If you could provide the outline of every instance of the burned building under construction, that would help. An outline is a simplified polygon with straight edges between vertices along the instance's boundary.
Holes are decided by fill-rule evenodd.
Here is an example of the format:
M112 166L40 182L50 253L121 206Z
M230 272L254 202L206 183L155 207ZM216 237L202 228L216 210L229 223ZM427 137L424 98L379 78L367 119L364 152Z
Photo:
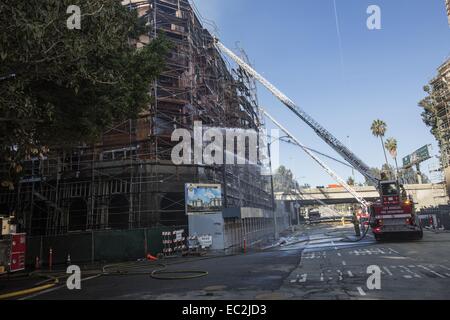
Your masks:
M446 12L447 12L449 27L450 25L450 0L446 0Z
M149 228L155 226L187 225L185 210L185 183L221 184L222 188L223 204L224 208L246 208L247 217L262 225L270 223L269 214L273 209L272 191L267 176L262 175L260 165L175 165L171 160L172 147L177 143L170 140L174 129L183 128L191 131L195 121L201 121L203 125L211 127L251 129L261 133L264 128L258 110L255 84L244 70L230 67L215 47L212 35L204 28L195 8L186 0L151 0L147 1L122 1L122 5L138 10L139 17L148 21L150 32L140 37L136 44L137 48L144 46L161 33L172 43L171 51L167 58L165 70L149 89L153 98L150 106L138 118L119 123L105 131L97 145L82 145L69 152L54 152L45 157L32 159L24 164L24 174L14 190L1 190L0 205L3 212L17 217L21 229L31 235L58 235L88 230Z
M438 69L438 75L432 79L427 87L428 96L419 103L424 109L423 117L427 125L431 126L431 130L437 141L440 149L440 156L441 168L444 173L448 191L450 195L450 59L447 59Z

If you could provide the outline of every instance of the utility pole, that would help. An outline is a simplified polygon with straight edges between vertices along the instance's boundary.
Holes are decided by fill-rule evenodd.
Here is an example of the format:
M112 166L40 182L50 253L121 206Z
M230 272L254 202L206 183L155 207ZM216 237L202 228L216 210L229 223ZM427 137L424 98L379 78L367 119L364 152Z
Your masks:
M416 165L417 180L418 184L422 184L423 183L420 169L420 165L418 162Z

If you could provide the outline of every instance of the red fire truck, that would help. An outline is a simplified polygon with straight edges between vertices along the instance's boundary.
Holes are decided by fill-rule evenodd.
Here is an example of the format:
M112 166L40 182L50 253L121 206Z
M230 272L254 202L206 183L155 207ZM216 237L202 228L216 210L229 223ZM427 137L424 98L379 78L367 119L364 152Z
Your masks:
M19 271L25 269L26 237L26 233L16 233L15 230L14 217L0 217L0 224L1 228L0 237L0 273L13 272Z
M423 235L423 231L418 216L415 214L413 201L408 197L402 186L401 187L397 181L390 180L392 181L380 181L380 185L379 189L381 196L379 200L370 206L371 220L371 225L372 231L377 241L381 240L389 235L399 235L404 234L416 239L422 239Z

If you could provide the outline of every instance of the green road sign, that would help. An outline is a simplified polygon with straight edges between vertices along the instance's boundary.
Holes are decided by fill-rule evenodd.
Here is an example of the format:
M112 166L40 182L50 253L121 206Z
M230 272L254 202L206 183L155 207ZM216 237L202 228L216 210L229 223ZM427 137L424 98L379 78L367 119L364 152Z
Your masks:
M427 160L431 158L431 153L430 151L431 145L426 145L417 150L413 153L412 154L407 156L402 159L403 163L403 167L409 167Z
M409 155L407 156L402 159L403 163L403 167L406 167L411 166L411 156Z

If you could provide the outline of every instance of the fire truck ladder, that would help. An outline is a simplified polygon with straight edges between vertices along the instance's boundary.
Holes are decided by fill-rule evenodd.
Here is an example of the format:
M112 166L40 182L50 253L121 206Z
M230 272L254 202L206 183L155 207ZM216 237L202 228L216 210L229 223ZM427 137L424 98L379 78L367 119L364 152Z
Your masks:
M378 189L379 180L370 173L369 168L365 163L354 154L343 144L309 115L299 107L290 99L267 80L239 57L226 47L217 39L215 37L215 44L218 49L227 55L233 60L242 68L264 86L277 98L309 126L315 131L317 135L336 151L339 154L352 166L366 178L373 183Z
M283 126L275 119L265 110L263 109L264 114L277 126L288 136L308 155L322 167L333 179L344 187L362 206L365 211L367 211L369 204L366 200L362 197L350 186L337 174L330 168L319 158L315 155L304 145L296 138Z

